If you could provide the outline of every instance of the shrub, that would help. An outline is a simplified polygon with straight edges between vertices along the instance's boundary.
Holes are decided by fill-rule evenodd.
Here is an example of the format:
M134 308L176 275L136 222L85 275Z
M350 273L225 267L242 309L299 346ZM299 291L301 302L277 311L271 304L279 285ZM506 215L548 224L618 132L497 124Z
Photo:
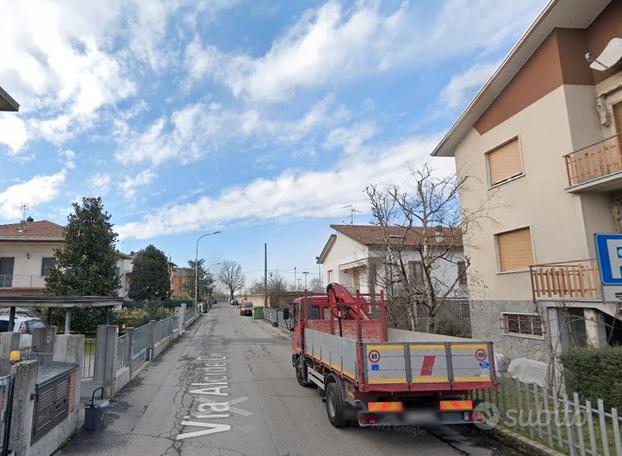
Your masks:
M620 374L622 370L622 347L602 347L570 350L561 356L561 360L564 370L567 389L571 392L577 392L582 397L595 403L598 398L602 399L608 407L615 407L619 409L622 407L622 378Z

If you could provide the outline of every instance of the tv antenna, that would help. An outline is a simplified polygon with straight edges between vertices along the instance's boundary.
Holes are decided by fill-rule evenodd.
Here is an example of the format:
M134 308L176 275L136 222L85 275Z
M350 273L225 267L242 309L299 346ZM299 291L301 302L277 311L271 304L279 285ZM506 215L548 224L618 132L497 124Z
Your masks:
M361 211L356 209L353 204L348 204L342 207L345 208L349 209L350 213L350 219L349 224L352 225L354 224L354 214L356 213L360 213Z
M29 209L29 205L26 203L22 203L20 207L22 212L22 218L21 220L25 221L27 212Z

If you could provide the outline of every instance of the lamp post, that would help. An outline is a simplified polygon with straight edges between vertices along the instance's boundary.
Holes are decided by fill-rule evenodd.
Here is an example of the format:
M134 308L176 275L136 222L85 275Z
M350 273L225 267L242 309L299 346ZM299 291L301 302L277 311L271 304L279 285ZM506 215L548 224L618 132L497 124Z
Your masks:
M194 302L195 310L198 304L198 288L199 290L198 283L198 253L199 241L203 238L212 235L220 234L222 231L216 231L204 234L199 237L196 242L195 257L195 279Z

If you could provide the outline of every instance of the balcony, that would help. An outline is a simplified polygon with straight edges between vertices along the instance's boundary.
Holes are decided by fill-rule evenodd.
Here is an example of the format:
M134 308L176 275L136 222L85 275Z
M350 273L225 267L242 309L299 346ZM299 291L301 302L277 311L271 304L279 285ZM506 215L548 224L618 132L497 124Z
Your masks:
M603 299L603 295L597 263L595 259L534 265L530 266L530 270L534 302L542 300L600 301Z
M14 291L28 290L37 291L45 290L45 277L40 275L0 275L0 293L4 293Z
M567 191L571 192L588 191L612 191L622 189L622 134L618 134L566 155L565 159L569 186Z

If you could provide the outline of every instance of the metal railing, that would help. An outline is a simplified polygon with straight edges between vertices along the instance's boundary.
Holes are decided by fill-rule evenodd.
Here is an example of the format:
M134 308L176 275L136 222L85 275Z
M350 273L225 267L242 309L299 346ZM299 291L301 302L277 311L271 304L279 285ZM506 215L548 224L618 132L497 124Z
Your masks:
M96 345L96 339L92 338L85 338L84 343L84 355L82 367L82 378L93 378L95 369Z
M162 320L156 322L154 326L154 342L159 342L173 334L173 332L176 327L178 323L178 319L175 317L172 317Z
M37 275L10 275L2 274L0 277L0 289L5 288L34 288L36 289L41 288L45 288L45 276Z
M117 342L117 350L115 364L115 372L125 367L129 367L126 358L126 352L128 340L127 333L118 337Z
M144 325L138 328L135 328L132 334L131 349L131 369L134 369L147 360L147 350L149 346L149 325Z
M533 297L534 301L542 299L565 299L570 298L584 300L602 300L602 290L597 263L595 259L533 265L530 267Z
M273 323L276 323L280 326L288 327L288 323L293 323L291 316L289 320L283 319L283 312L275 309L269 308L264 308L264 319Z
M580 149L565 156L566 167L567 171L569 186L577 185L615 172L622 171L622 161L621 134L617 134L596 143Z
M577 393L570 396L534 384L530 384L508 377L501 377L495 390L476 390L472 395L473 399L485 402L494 406L479 407L484 410L488 423L497 423L501 426L524 435L549 447L570 455L611 456L622 456L622 442L620 428L622 421L616 408L606 408L602 400L598 399L596 404L581 399Z

